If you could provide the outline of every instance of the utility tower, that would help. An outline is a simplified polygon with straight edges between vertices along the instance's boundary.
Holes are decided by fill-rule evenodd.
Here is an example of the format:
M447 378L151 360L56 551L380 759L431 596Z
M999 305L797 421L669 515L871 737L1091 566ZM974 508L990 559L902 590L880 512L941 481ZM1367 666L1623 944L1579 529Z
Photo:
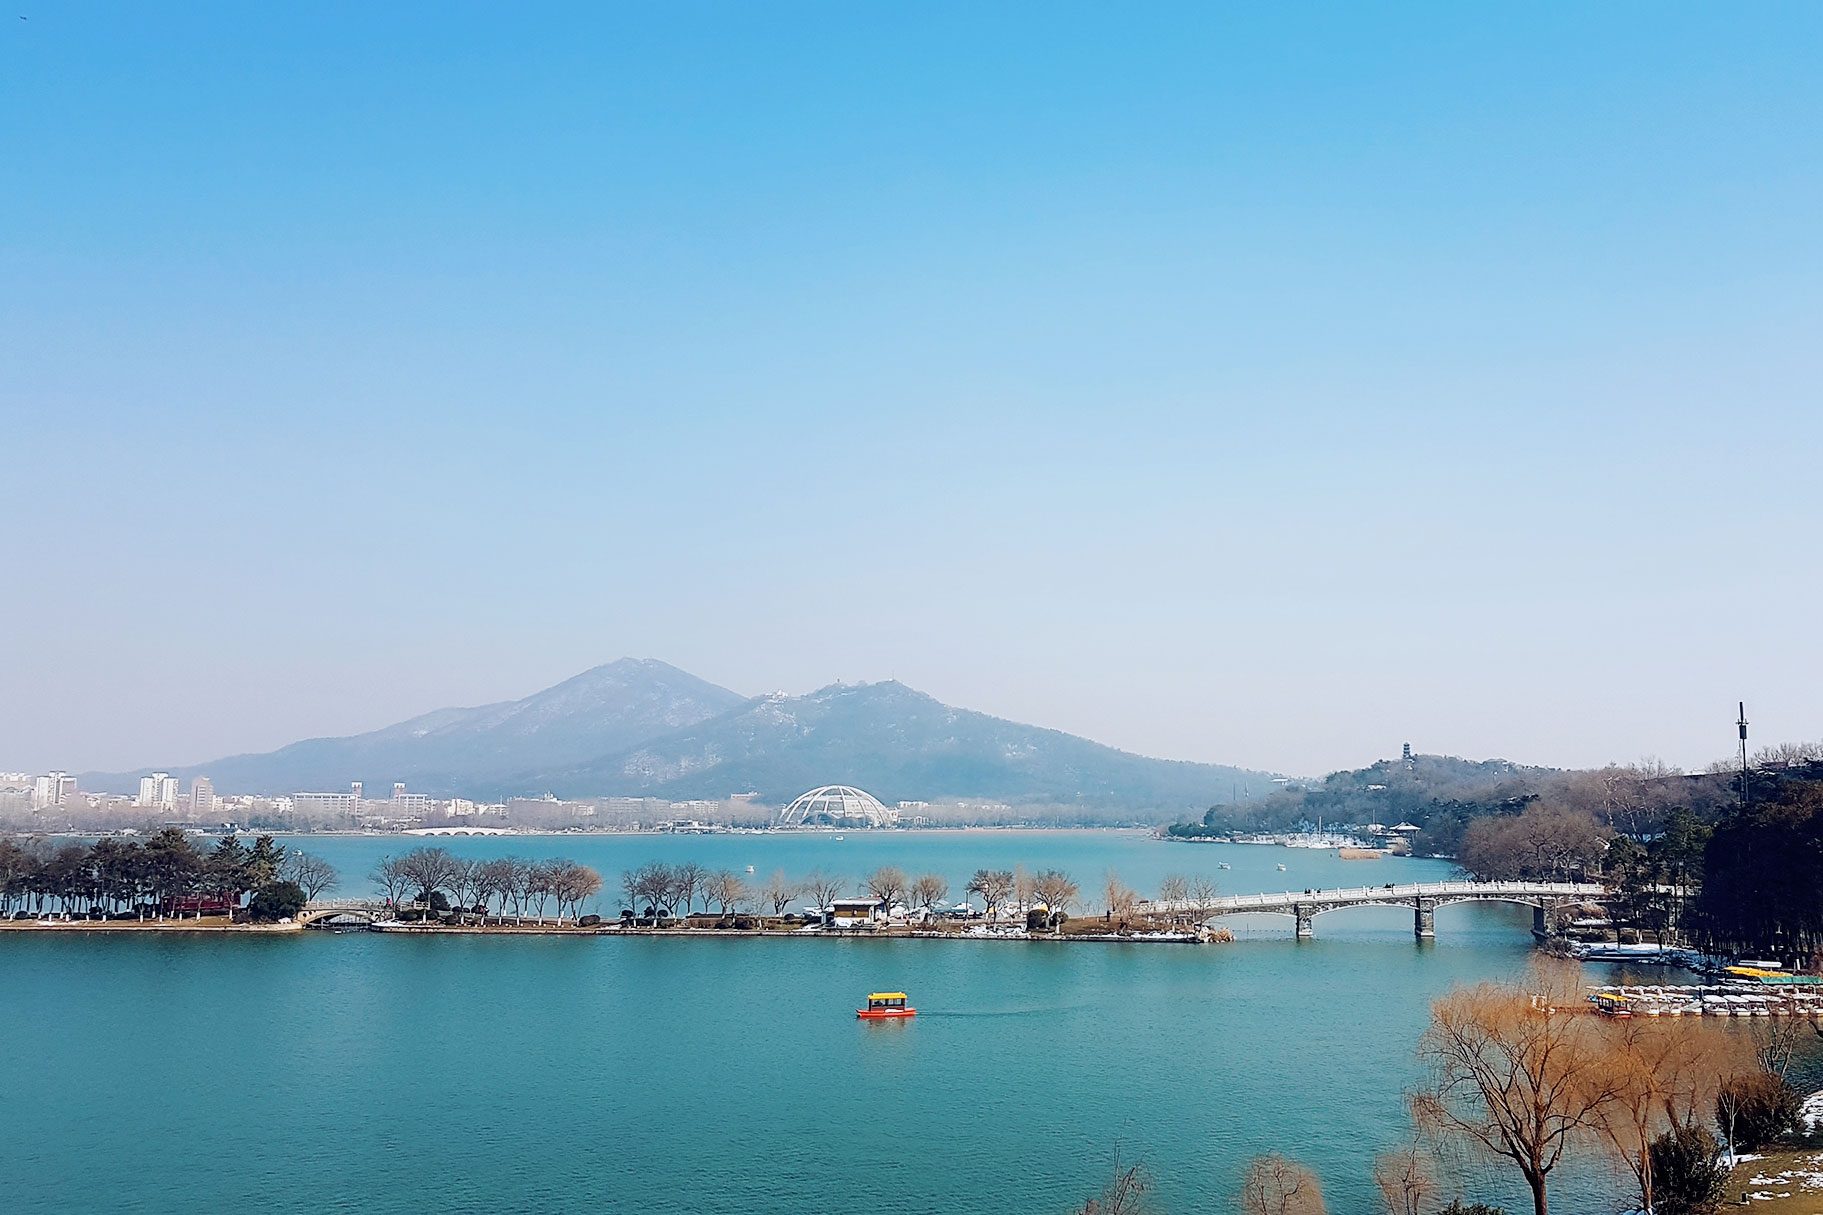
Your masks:
M1745 717L1744 702L1739 702L1739 716L1737 722L1739 738L1741 773L1740 798L1742 810L1747 809L1751 803L1751 796L1748 781L1748 722Z

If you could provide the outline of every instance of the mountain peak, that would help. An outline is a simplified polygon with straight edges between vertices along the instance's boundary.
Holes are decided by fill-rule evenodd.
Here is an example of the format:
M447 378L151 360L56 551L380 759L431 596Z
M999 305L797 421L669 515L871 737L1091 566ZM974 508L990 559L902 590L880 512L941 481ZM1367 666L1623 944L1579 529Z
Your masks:
M757 698L719 716L565 772L547 775L562 797L637 793L672 798L718 798L748 788L781 803L805 789L832 782L857 785L885 800L940 800L957 797L1183 811L1197 810L1240 785L1262 793L1271 788L1269 775L1223 766L1145 758L1056 731L953 707L895 680L870 683L834 683L798 697L777 693Z
M1240 786L1261 794L1271 789L1268 775L1229 767L1145 758L1063 733L950 706L897 680L831 684L800 697L777 693L749 699L659 660L623 656L517 700L436 711L368 734L302 741L268 754L238 756L172 771L184 779L207 773L224 792L278 793L345 788L354 779L381 790L398 780L433 796L508 797L551 789L562 798L636 794L675 798L718 798L749 789L780 803L807 788L830 783L855 784L888 801L959 797L1139 810L1197 811ZM137 777L117 776L86 788L130 788Z
M421 792L457 796L496 786L516 772L554 769L591 760L726 712L746 702L746 698L658 660L627 657L604 663L522 698L468 708L441 709L362 735L306 740L267 754L235 756L169 771L183 779L206 773L223 789L268 794L343 788L353 779L379 789L401 780ZM133 777L96 776L92 788L131 787Z

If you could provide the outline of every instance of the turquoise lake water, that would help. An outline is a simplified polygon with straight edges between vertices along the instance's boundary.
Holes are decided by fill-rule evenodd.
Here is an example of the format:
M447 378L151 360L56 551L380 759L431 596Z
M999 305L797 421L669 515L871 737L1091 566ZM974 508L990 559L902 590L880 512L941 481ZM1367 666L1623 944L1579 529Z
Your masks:
M1530 953L1528 910L1487 904L1440 911L1435 944L1414 944L1409 911L1357 910L1318 917L1314 942L1292 941L1289 920L1258 918L1233 946L764 939L466 938L310 933L281 937L0 934L0 1087L10 1112L0 1142L0 1208L12 1211L311 1211L1062 1212L1099 1185L1114 1147L1154 1168L1165 1212L1226 1211L1248 1157L1280 1149L1318 1169L1335 1213L1372 1210L1371 1158L1407 1134L1402 1098L1430 1000L1453 983L1516 975ZM460 852L569 855L600 868L611 889L621 867L654 858L741 868L860 872L887 861L961 881L979 865L1065 868L1092 890L1110 865L1148 894L1164 872L1210 870L1228 892L1438 879L1451 867L1431 861L1342 862L1330 854L1278 848L1167 844L1129 833L995 832L786 837L582 837L453 840ZM362 893L372 860L411 841L348 837L299 841L343 867L345 893ZM858 1024L851 1011L867 990L907 989L921 1016L903 1024ZM1497 1174L1474 1194L1516 1204L1519 1190ZM1606 1210L1605 1183L1588 1178L1569 1189Z

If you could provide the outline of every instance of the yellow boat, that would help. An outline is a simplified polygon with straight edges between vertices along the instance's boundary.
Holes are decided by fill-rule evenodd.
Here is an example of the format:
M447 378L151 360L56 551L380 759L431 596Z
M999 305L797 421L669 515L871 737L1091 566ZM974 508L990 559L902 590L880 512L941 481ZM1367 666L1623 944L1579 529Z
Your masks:
M856 1017L862 1019L894 1019L916 1016L916 1009L907 1006L907 995L903 992L877 992L868 994L866 1008L856 1010Z

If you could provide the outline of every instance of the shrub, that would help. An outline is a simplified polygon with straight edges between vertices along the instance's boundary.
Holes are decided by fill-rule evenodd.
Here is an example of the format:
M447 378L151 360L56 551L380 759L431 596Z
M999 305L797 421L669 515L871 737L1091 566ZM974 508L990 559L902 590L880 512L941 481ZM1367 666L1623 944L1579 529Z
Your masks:
M1039 907L1028 910L1026 917L1026 930L1032 932L1045 931L1049 926L1049 913Z
M1649 1145L1655 1215L1711 1215L1721 1204L1729 1170L1721 1161L1717 1140L1703 1126L1673 1127Z
M1727 1137L1732 1151L1756 1150L1794 1133L1797 1127L1803 1098L1783 1077L1771 1072L1732 1078L1723 1085L1717 1099L1717 1121Z
M292 882L273 882L263 886L253 894L247 909L248 919L257 922L274 922L289 917L294 917L304 909L308 898L300 886Z
M1436 1215L1506 1215L1505 1209L1479 1203L1463 1204L1459 1199L1453 1201L1446 1207L1440 1209Z

